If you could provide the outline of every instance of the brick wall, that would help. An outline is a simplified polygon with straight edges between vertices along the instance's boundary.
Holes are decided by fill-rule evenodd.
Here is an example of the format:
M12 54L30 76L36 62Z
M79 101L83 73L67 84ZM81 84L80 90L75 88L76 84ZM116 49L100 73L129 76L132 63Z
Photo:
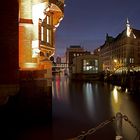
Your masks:
M18 81L18 4L17 0L13 0L11 1L1 1L0 6L0 85L7 84L16 84Z

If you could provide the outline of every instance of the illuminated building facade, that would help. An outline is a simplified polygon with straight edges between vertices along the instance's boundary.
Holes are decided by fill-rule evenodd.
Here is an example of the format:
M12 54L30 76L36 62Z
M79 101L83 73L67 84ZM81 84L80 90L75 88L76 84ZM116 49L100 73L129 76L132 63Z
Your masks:
M126 29L124 30L115 38L112 37L107 34L105 43L100 48L100 54L102 59L103 65L103 70L114 71L119 70L120 68L120 70L124 68L124 70L128 68L138 70L140 65L140 30L139 30L132 28L131 27L129 22L127 18L126 27Z
M85 55L84 55L76 57L73 59L72 73L75 74L73 73L88 74L96 74L102 71L101 61L100 60L99 55L89 54Z
M64 7L64 0L19 0L19 66L21 71L34 70L43 71L41 70L46 70L47 74L44 74L45 77L51 75L51 69L52 63L50 60L51 56L53 56L55 51L55 33L56 29L59 25L60 21L63 19Z

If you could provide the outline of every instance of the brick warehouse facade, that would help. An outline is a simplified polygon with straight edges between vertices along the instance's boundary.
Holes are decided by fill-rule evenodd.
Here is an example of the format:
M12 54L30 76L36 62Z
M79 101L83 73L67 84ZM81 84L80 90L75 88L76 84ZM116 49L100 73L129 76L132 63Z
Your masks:
M63 18L64 5L64 1L62 0L20 0L19 3L19 66L21 71L29 71L27 70L34 71L38 71L39 75L35 78L47 78L51 76L51 64L50 57L54 55L55 49L55 32L57 27L59 26L60 22Z
M7 1L3 1L0 6L0 13L1 23L0 30L1 34L0 39L1 44L0 47L1 48L0 55L1 59L0 60L1 67L0 72L0 104L6 103L10 95L15 95L19 90L21 86L19 82L23 78L27 80L30 78L37 79L44 78L46 79L51 78L51 63L50 59L53 55L55 51L55 33L56 29L59 25L60 21L63 19L64 5L64 0L12 0L7 3ZM40 85L43 86L47 84L47 86L51 86L51 81L44 83L44 79Z
M107 34L105 43L100 47L100 52L103 63L103 70L108 71L106 70L113 72L117 70L118 72L127 71L127 68L130 68L135 71L139 71L140 70L139 65L140 67L140 30L132 28L127 18L126 27L120 34L118 34L115 38Z

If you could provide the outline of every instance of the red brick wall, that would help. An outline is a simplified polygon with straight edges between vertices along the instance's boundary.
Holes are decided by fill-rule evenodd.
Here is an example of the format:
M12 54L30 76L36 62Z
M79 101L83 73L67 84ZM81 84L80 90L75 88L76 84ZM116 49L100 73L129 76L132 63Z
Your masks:
M1 1L0 4L0 84L16 84L18 81L18 0L12 0L10 1Z

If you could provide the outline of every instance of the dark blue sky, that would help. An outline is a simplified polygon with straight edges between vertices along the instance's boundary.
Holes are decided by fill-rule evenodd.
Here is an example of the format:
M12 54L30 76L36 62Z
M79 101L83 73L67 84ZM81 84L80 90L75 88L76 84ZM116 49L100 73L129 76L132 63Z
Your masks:
M56 32L56 56L62 56L65 52L67 47L71 45L80 45L88 50L93 50L103 44L105 40L106 33L115 37L117 35L125 28L126 20L128 16L128 18L132 27L138 29L140 29L140 0L65 0L66 8L65 6L64 14L64 18L61 23Z

